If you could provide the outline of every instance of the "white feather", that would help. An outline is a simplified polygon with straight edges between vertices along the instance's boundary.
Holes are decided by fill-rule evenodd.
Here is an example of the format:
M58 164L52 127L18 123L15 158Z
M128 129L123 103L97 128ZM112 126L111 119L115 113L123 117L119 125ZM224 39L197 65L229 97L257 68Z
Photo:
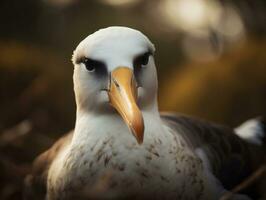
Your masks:
M238 127L234 129L236 134L241 138L247 141L248 142L258 145L262 145L262 138L263 138L265 133L264 132L262 125L262 124L259 119L254 118L256 119L251 119L245 122Z

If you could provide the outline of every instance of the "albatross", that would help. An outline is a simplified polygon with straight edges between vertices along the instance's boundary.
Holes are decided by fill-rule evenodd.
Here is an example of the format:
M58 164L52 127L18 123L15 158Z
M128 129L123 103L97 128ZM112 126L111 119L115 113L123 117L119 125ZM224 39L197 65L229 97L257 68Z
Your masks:
M38 157L34 162L32 172L25 178L25 199L63 200L68 199L148 199L213 200L221 198L228 190L239 183L246 177L261 163L265 161L261 146L264 137L263 124L259 119L253 119L235 130L179 114L159 113L157 99L158 80L154 58L155 47L147 37L139 31L125 27L109 27L97 31L87 37L78 45L73 54L74 73L73 77L76 106L76 121L74 130L62 137L49 149ZM250 199L244 194L235 194L232 199Z

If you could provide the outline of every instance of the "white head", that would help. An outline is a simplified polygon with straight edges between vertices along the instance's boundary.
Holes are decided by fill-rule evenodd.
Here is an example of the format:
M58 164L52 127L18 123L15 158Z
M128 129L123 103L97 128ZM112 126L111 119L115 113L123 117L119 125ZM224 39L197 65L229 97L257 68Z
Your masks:
M78 112L92 112L98 114L106 114L111 115L119 113L127 124L140 144L143 139L144 126L142 116L142 111L157 110L157 75L153 57L155 49L153 45L146 36L136 30L125 27L109 27L100 30L90 35L81 42L77 47L72 58L74 65L74 88Z

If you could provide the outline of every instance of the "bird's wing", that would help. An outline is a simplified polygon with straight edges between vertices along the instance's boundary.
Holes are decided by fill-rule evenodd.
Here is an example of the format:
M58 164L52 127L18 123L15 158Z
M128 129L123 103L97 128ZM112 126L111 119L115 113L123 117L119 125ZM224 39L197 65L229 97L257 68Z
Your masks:
M52 147L37 157L33 163L31 174L27 175L24 182L24 199L34 199L38 200L45 199L46 193L47 181L47 177L49 169L53 161L56 157L71 141L73 135L73 131L72 131L67 134L63 136L58 140L54 144Z
M212 172L221 182L225 188L230 189L238 184L251 173L253 169L250 165L253 164L252 155L254 150L252 145L243 140L234 133L233 129L193 118L186 116L166 113L161 115L161 117L165 124L176 132L181 135L194 151L198 149L203 150L208 159Z

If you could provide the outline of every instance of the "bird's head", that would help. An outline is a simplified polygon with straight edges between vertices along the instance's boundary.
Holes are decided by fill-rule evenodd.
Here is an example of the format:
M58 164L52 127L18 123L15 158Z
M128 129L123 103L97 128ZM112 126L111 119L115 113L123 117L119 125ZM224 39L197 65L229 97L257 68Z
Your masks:
M78 110L79 109L100 114L115 114L119 113L139 143L142 143L144 132L144 124L142 112L152 109L157 109L157 75L153 57L155 49L153 45L146 36L136 30L124 27L109 27L98 31L90 35L79 44L73 54L74 72L74 88Z

